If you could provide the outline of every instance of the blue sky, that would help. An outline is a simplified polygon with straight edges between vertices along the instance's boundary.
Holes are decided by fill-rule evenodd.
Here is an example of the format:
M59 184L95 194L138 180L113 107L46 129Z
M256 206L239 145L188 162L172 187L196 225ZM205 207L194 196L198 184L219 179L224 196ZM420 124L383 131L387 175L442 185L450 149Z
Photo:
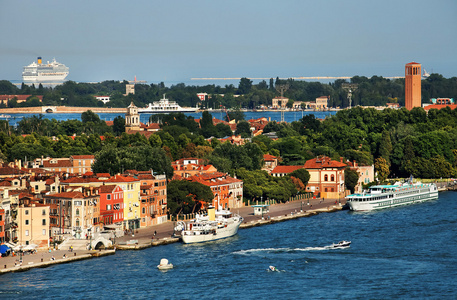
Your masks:
M285 0L279 1L257 0L208 1L200 0L172 0L164 1L142 0L131 1L95 0L68 1L54 0L45 1L0 0L0 27L2 39L0 43L0 80L21 81L22 67L42 56L44 61L54 58L71 68L67 79L82 82L91 82L109 80L145 80L152 84L163 81L168 85L178 83L201 85L208 82L190 80L205 77L218 78L241 77L256 78L314 76L404 76L404 65L412 61L420 62L427 71L441 74L447 78L457 76L457 0L385 0L381 1L361 0ZM213 81L218 85L226 85L227 81Z

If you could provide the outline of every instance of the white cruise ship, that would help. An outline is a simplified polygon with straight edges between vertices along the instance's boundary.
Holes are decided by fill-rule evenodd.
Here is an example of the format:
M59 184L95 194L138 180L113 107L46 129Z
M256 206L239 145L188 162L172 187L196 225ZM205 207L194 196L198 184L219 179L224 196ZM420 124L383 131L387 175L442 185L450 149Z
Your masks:
M162 113L183 112L195 112L199 109L197 108L184 108L179 105L174 101L170 101L169 99L165 98L165 94L164 94L162 99L158 101L154 101L153 104L149 103L147 107L143 108L138 108L138 112L141 113Z
M412 178L404 183L397 182L393 185L379 185L371 186L368 191L363 191L363 193L352 194L346 197L350 209L354 211L367 211L374 210L421 202L438 198L438 191L437 187L434 183L424 184L419 182L413 183Z
M63 81L68 76L69 72L69 68L53 59L53 61L45 63L42 63L42 58L38 57L36 62L34 62L29 65L24 67L22 74L22 78L24 82L46 82Z
M196 218L186 223L182 221L178 222L175 231L181 232L181 238L184 243L196 243L212 241L229 237L237 234L238 229L244 219L236 214L232 214L230 211L221 209L215 210L215 207L208 207L208 215L201 215L197 214Z

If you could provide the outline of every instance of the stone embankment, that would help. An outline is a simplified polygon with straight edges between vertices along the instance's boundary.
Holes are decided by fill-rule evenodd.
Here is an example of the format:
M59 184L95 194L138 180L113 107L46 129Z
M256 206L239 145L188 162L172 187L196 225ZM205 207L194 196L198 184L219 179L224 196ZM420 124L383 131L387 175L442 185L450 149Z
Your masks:
M82 113L90 110L95 113L126 113L127 109L125 108L115 108L93 107L78 107L56 106L45 106L41 107L32 107L10 108L4 108L0 109L0 114L22 114L26 113L35 114L44 114L48 112L53 113Z
M12 272L20 272L29 270L33 268L42 268L51 266L56 264L60 264L97 257L115 254L115 250L102 250L72 251L56 250L46 251L42 250L34 254L30 254L19 256L9 256L0 258L0 274Z

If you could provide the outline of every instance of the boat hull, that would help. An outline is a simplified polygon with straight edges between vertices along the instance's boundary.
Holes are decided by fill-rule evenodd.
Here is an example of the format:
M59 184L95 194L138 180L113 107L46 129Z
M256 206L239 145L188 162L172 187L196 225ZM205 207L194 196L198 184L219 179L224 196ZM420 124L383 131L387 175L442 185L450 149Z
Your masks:
M215 233L202 234L198 231L184 230L181 237L183 242L187 244L194 243L199 243L212 241L227 238L236 235L240 225L241 225L242 219L239 220L227 225L227 227L220 228L216 229Z
M402 195L400 194L396 194L391 198L378 200L366 201L360 201L356 198L346 200L351 211L368 211L377 210L411 204L424 202L426 201L433 200L438 198L438 192L437 187L433 185L425 192L410 195L406 194Z

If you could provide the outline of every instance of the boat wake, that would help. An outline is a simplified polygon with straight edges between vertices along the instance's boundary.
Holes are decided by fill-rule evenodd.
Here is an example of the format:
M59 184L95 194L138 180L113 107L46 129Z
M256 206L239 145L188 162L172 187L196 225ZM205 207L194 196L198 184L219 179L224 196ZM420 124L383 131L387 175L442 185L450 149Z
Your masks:
M316 247L294 248L262 248L256 249L240 250L232 252L233 254L242 255L248 255L252 254L265 252L270 253L288 253L301 252L318 251L322 251L338 249L343 249L348 248L351 246L343 247L335 247L332 245L327 245L329 246L320 247Z

